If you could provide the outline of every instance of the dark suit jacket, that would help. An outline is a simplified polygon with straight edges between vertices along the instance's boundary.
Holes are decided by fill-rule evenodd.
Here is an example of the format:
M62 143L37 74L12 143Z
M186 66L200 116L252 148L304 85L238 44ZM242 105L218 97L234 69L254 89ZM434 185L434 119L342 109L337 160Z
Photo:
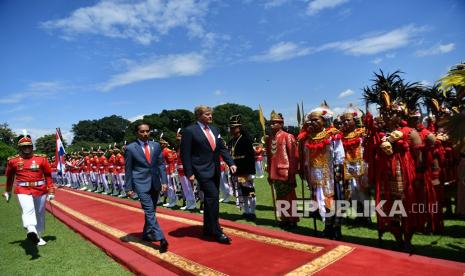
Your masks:
M149 141L150 152L151 156L151 163L148 162L146 158L143 150L138 141L136 141L126 146L125 157L125 179L126 191L136 191L136 193L146 192L150 191L151 187L158 191L161 190L161 183L166 184L168 183L165 169L164 159L162 155L162 150L158 142Z
M212 133L215 138L216 146L215 151L213 151L206 136L198 123L196 123L185 128L182 137L180 150L185 174L188 178L193 175L200 180L213 178L220 175L220 155L222 156L224 161L230 166L235 165L227 149L224 145L223 141L216 127L209 125Z

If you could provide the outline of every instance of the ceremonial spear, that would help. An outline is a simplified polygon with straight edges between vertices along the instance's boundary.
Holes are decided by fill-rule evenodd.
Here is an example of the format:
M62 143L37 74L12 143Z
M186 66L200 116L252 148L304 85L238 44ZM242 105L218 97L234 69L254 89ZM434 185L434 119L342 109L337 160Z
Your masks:
M265 136L266 138L265 124L265 120L261 106L260 104L259 106L259 120L262 127L263 135L263 140L266 141ZM272 184L273 183L269 183L271 187L272 197L275 220L277 222L278 220L276 212L276 203L274 187ZM270 158L269 156L266 158ZM269 168L268 169L269 171Z

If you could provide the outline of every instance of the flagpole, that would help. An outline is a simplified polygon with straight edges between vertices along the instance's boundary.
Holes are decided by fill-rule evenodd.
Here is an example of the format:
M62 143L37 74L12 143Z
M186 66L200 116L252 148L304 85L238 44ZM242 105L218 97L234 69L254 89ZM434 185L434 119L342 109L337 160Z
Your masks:
M272 195L273 208L275 220L276 224L278 221L278 219L276 211L276 200L274 186L272 183L268 182L270 186ZM262 127L263 134L263 138L264 142L266 142L265 139L266 135L265 126L265 121L262 108L260 104L259 107L259 120ZM269 175L267 178L269 179ZM269 170L268 166L267 169ZM269 156L266 157L269 158Z
M297 103L297 120L299 129L299 133L302 130L303 126L303 116L300 114L303 114L303 106L302 109L302 113L299 105L299 103ZM301 179L301 188L302 204L303 212L305 215L305 200L304 183L302 177ZM297 145L299 148L300 149L299 145ZM304 168L300 168L301 170Z

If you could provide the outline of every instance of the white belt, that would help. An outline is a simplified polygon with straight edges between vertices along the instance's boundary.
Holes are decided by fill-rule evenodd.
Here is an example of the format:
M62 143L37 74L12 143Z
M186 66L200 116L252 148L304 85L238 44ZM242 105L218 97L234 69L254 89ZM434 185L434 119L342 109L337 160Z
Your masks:
M44 185L46 182L43 180L39 180L41 181L31 182L17 182L16 186L29 187L41 186Z

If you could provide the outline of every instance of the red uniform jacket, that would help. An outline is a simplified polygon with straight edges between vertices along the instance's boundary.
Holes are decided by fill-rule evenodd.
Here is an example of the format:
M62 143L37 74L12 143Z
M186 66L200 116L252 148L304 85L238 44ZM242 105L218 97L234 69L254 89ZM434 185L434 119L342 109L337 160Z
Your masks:
M18 155L13 156L8 159L5 175L7 179L6 191L11 192L14 183L23 182L32 182L45 181L45 184L38 186L23 187L17 185L13 191L17 194L30 194L34 196L38 196L49 193L54 193L55 189L52 182L51 173L51 167L47 159L46 155L37 154L33 154L33 156L26 159Z

